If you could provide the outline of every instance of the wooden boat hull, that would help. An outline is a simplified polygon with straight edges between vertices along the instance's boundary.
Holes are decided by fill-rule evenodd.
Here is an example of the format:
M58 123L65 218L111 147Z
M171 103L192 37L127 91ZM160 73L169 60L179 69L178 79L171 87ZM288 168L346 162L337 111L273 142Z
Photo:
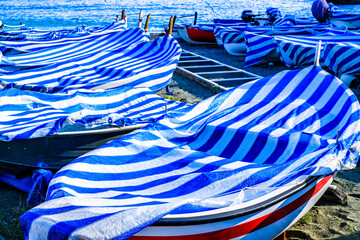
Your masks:
M187 42L194 44L217 44L217 42L213 31L207 31L194 28L186 26L186 27L179 29L178 29L180 37L183 39Z
M95 130L81 131L63 132L39 138L27 139L21 139L8 142L0 142L0 173L14 175L20 177L40 168L48 169L55 172L74 159L110 141L126 134L134 130L143 126L144 125L135 125L137 126L115 127Z
M334 175L331 175L314 178L301 186L283 193L277 196L271 196L266 200L258 201L251 205L244 207L240 204L238 209L231 207L223 209L222 213L210 214L203 216L188 216L178 220L170 215L164 218L134 235L131 239L151 240L154 239L168 239L172 240L187 239L197 239L195 240L207 239L273 239L284 231L297 221L310 210L321 197L332 182Z

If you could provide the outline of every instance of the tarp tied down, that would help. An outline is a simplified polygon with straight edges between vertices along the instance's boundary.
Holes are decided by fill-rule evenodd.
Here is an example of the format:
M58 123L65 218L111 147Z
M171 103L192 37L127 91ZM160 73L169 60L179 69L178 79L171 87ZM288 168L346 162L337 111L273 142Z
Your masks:
M180 45L169 35L150 41L148 33L139 28L106 30L89 35L73 38L64 38L52 40L16 42L0 42L0 48L3 52L15 50L23 54L8 54L1 56L0 89L14 88L51 93L58 92L68 92L75 89L112 89L125 87L147 87L153 91L157 91L167 86L170 81L179 59L181 51Z
M330 174L337 171L355 167L359 156L360 120L359 103L354 95L340 80L315 66L301 70L283 71L271 77L248 83L220 94L189 107L170 112L165 118L148 125L144 128L109 143L72 162L57 173L50 183L46 202L26 212L21 218L21 224L27 239L73 239L77 238L96 239L124 239L134 234L169 213L186 213L224 207L256 199L264 194L282 187L300 183L311 176Z

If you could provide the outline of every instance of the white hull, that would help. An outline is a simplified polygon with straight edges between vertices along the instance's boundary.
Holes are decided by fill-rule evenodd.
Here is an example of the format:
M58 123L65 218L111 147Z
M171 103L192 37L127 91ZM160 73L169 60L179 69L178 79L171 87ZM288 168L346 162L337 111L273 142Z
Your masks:
M278 193L278 201L276 201L276 195L270 192L267 201L264 197L251 203L229 207L223 209L208 211L208 215L201 214L190 216L192 214L186 214L189 216L184 216L180 222L176 223L176 216L169 215L161 220L175 220L170 224L163 223L151 225L134 235L131 239L157 239L161 238L174 239L256 239L271 240L280 234L296 222L314 206L330 185L333 179L333 175L328 176L321 177L305 185L298 189L293 189L291 194L288 193L289 196L283 196L292 189L287 189L280 194ZM216 220L216 216L222 216L222 219ZM230 212L236 214L227 216L225 215ZM195 217L197 221L191 222Z
M225 50L231 55L236 56L245 56L247 51L247 47L245 43L225 43L224 46Z

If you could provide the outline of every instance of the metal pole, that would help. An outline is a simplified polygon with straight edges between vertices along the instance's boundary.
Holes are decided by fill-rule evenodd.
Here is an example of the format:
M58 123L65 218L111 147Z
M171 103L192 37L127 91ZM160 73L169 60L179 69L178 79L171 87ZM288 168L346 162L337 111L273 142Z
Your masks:
M320 66L320 59L321 47L322 41L320 40L317 44L316 46L315 55L314 65L316 66Z
M139 14L138 28L141 28L142 25L143 11L142 9Z

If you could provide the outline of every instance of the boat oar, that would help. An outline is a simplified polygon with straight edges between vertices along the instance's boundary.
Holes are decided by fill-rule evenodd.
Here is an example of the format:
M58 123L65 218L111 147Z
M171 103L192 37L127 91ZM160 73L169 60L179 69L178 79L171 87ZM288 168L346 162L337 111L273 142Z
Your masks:
M150 14L148 14L147 17L145 24L144 30L147 32L148 31L148 27L150 16Z
M195 12L194 23L195 26L197 22L197 18L198 14L199 13Z
M320 59L321 47L322 41L320 40L317 44L316 46L315 55L314 65L316 66L320 66Z
M139 14L138 28L141 28L142 25L143 11L142 9Z

